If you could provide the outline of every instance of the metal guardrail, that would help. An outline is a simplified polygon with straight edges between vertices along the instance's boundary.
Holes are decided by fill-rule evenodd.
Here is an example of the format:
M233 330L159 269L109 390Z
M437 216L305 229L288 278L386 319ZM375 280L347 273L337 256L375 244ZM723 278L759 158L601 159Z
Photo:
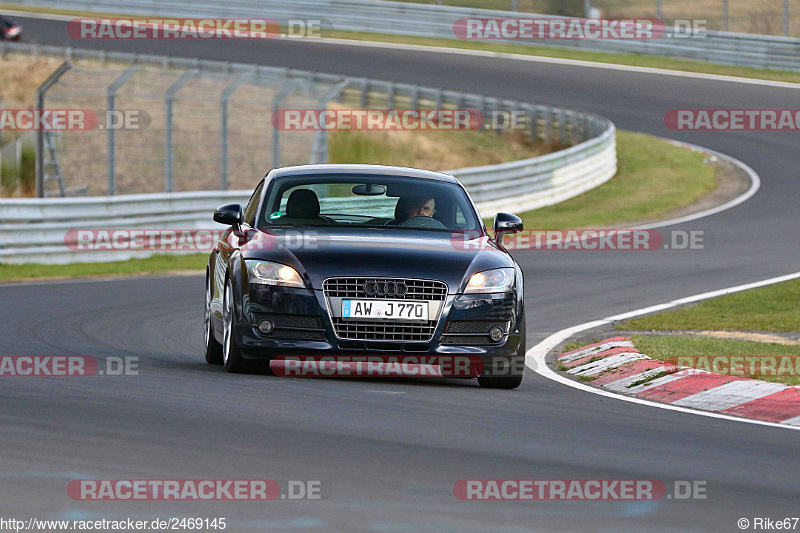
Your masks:
M129 250L85 251L72 249L66 245L66 235L70 230L93 229L201 229L222 228L211 220L212 209L223 203L246 203L251 191L213 191L181 193L80 198L0 199L0 263L36 263L57 264L120 260L138 257L147 257L158 252ZM479 167L450 171L460 178L473 196L497 197L495 199L475 202L484 216L499 211L519 212L553 204L575 196L604 183L616 173L615 131L613 125L599 137L563 151L546 156L489 167ZM505 187L518 181L524 182L527 192L502 197ZM337 206L337 212L347 212L341 206Z
M529 136L570 147L547 155L508 163L447 171L461 179L485 217L500 211L521 212L556 203L580 194L612 178L616 172L616 130L610 121L595 114L388 81L354 78L284 69L277 69L292 76L330 82L338 86L341 106L355 101L360 108L423 109L476 109L482 112L519 113ZM204 229L214 227L210 214L217 205L228 202L246 202L250 191L199 191L191 192L76 198L0 199L0 262L15 263L35 262L54 263L85 262L143 257L154 253L128 250L101 252L83 252L69 249L64 242L67 232L75 229L154 228L169 229ZM189 64L195 69L209 69L221 72L272 68L212 61L182 59L19 44L4 44L0 50L142 64L181 66ZM311 160L324 161L327 148L323 130Z
M202 17L236 17L271 18L283 23L290 19L309 19L322 18L335 29L353 31L454 39L453 24L461 18L502 17L527 18L551 18L546 15L399 2L364 0L212 0L156 2L148 0L17 0L11 3L23 6L49 7L135 15ZM669 30L668 35L658 40L634 41L583 40L535 41L500 41L519 44L653 55L749 67L800 71L800 39L794 38L710 31L702 35L677 39Z

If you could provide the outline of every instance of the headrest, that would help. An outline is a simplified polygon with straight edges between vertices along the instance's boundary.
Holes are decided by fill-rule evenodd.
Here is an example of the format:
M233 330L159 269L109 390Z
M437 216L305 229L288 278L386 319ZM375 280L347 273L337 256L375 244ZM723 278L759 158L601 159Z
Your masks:
M297 189L291 193L287 201L286 212L287 216L293 218L313 218L318 217L320 210L320 205L316 194L311 189Z

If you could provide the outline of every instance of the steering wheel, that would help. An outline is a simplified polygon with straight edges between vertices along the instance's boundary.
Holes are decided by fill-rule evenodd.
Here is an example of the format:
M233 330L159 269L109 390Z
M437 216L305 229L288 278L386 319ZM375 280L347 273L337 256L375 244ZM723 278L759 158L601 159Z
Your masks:
M399 224L400 226L411 227L427 228L438 229L447 229L446 226L439 221L433 218L425 216L416 216L410 218Z

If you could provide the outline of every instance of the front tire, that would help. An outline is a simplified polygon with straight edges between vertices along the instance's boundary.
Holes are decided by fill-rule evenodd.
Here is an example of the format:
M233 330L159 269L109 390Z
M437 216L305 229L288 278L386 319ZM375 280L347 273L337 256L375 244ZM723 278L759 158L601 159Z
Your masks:
M211 285L210 280L207 284L205 301L204 318L205 334L204 338L205 342L205 359L208 364L215 365L219 365L223 364L223 346L214 338L214 333L211 306L212 299L211 290Z
M477 379L479 384L482 388L505 389L514 389L519 387L523 379L523 373L519 372L518 374L499 376L490 376L482 373Z
M232 285L230 279L226 281L223 299L223 328L224 334L222 347L223 349L223 363L224 367L228 372L235 373L241 373L247 371L246 364L243 358L236 342L234 330L233 319L234 312L233 307L233 300Z

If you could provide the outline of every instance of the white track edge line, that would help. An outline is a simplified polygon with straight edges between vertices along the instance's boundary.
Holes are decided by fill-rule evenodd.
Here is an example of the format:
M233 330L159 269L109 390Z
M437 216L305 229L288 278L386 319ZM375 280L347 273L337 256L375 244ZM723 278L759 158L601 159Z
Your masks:
M298 38L293 41L315 43L391 49L435 53L484 57L592 68L698 79L793 89L800 89L800 83L784 82L772 80L666 69L582 60L480 50L455 48L441 46L421 45L325 37L327 38ZM12 16L53 20L69 21L79 17L36 12L5 10L3 12ZM712 63L708 66L726 66ZM129 15L134 18L139 15Z
M644 308L573 326L554 333L527 351L525 356L526 366L543 377L586 392L633 403L668 410L731 421L800 431L800 426L794 426L778 423L731 416L713 412L682 407L624 395L581 383L557 373L546 365L546 355L559 344L575 334L620 320L648 314L658 310L673 308L683 304L689 303L800 278L800 272L793 273L755 282L699 294Z

